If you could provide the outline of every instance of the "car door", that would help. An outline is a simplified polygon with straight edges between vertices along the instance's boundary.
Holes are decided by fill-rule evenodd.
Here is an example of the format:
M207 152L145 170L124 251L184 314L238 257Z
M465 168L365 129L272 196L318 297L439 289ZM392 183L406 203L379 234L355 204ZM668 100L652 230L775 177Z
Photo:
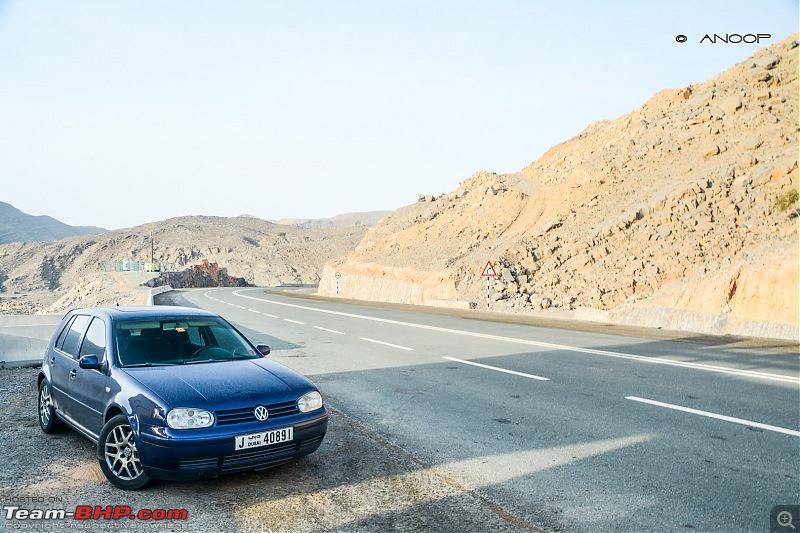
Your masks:
M89 315L74 315L62 331L50 356L49 364L51 371L51 393L57 410L68 417L72 418L75 409L74 400L71 394L72 382L77 372L78 365L77 360L81 341L90 320Z
M91 433L98 437L103 425L103 416L106 396L107 366L101 369L85 369L78 366L74 375L70 381L70 395L74 403L73 419ZM107 326L100 317L94 317L89 325L83 338L77 360L86 355L95 355L100 363L106 362L107 350Z

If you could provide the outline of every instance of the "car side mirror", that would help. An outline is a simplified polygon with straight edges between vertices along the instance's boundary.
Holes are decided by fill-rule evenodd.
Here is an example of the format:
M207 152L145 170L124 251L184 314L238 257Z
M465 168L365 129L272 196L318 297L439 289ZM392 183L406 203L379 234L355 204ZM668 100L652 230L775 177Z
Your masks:
M261 353L262 356L267 356L271 353L271 349L268 345L264 345L260 344L256 346L257 350Z
M80 368L85 369L99 370L103 370L104 366L104 363L99 362L96 355L83 355L79 360L79 364Z

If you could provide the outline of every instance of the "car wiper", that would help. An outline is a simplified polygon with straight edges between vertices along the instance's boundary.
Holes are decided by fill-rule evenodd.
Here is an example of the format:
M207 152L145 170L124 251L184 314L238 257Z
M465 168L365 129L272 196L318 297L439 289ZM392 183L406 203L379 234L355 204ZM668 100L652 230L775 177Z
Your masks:
M219 358L215 359L209 359L193 361L185 361L180 364L198 364L202 363L219 362L229 361L233 359L230 358Z

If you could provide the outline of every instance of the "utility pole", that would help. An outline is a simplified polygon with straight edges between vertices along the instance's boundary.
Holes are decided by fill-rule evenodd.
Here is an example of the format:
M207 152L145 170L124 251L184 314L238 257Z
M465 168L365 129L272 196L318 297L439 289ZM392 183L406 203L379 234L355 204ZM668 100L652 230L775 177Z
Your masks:
M151 251L151 260L150 265L151 263L151 271L155 271L154 256L154 250L153 233L151 229L150 233Z

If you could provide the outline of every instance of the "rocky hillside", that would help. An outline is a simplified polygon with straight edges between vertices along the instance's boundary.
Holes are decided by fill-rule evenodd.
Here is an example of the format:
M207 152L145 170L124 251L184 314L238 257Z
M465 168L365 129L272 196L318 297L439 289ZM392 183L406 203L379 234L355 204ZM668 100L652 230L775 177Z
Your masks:
M548 309L584 308L623 311L647 324L643 310L678 310L719 321L777 325L778 336L798 337L798 45L796 36L764 50L705 83L662 91L638 109L614 120L594 123L576 137L556 146L520 172L505 175L483 172L474 175L453 192L437 197L421 196L419 202L397 210L371 229L353 253L326 267L319 292L334 295L338 279L341 296L423 304L443 299L486 307L486 284L479 274L490 259L501 273L493 285L492 308L520 312Z
M109 299L114 300L113 295L101 295L104 288L119 286L121 278L142 276L131 273L114 273L113 280L100 281L103 262L130 259L150 260L152 232L154 259L174 263L176 270L183 270L207 261L226 269L229 276L242 277L249 285L270 286L282 283L318 283L324 263L351 251L367 231L363 226L346 226L322 229L308 229L274 224L254 217L227 218L196 216L177 218L112 232L84 237L75 237L47 243L33 242L0 245L0 312L30 312L41 311L60 312L65 306L92 305ZM143 275L150 279L157 275Z
M102 228L95 227L69 226L49 216L35 216L27 214L7 203L0 202L0 244L14 242L37 241L52 241L71 236L76 236L99 233L108 231Z

